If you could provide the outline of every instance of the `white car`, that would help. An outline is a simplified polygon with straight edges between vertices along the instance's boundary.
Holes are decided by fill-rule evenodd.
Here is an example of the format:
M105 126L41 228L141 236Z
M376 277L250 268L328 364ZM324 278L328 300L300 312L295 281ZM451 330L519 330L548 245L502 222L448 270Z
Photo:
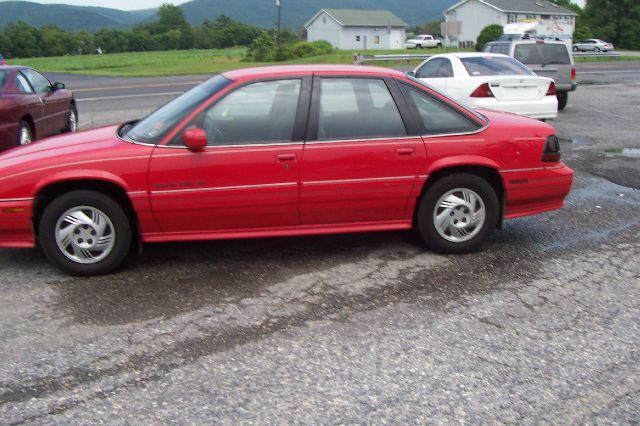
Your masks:
M592 51L596 53L610 51L614 50L613 44L604 41L599 39L587 39L574 44L572 48L574 52L581 51Z
M557 117L558 105L554 81L550 78L538 76L519 61L503 54L479 53L454 53L434 55L423 62L410 74L454 99L473 108L483 108L514 113L542 120L551 119Z

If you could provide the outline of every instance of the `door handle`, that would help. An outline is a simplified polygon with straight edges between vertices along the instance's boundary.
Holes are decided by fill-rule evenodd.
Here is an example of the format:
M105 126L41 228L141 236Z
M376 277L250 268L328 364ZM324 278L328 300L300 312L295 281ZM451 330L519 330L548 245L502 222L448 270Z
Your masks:
M277 156L277 160L281 162L292 161L294 161L296 158L297 157L295 153L290 153L292 154L278 154Z
M413 155L414 153L414 148L397 148L396 151L398 155Z

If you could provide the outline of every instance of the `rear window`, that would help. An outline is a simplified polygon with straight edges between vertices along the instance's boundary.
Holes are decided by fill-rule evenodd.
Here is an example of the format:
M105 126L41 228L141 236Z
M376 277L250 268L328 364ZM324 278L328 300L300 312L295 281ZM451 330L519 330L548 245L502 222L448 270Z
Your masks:
M488 56L484 57L477 57L459 58L470 76L482 76L505 75L534 75L534 73L525 66L516 60L510 57L505 57Z
M538 43L534 44L520 44L515 46L514 58L525 64L571 64L571 61L568 50L564 44L545 44Z
M504 43L500 43L502 44L489 44L485 46L484 50L485 52L494 53L498 53L502 54L509 55L509 50L510 44Z
M0 92L2 92L6 83L8 75L8 72L6 71L0 71ZM1 55L0 57L1 59Z

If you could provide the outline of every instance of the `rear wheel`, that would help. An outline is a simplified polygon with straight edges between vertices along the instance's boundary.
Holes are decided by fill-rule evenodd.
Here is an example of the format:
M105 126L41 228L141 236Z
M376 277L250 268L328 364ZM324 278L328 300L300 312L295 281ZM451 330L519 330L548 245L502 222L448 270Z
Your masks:
M33 135L31 127L27 121L22 120L19 124L18 134L17 139L17 145L26 145L31 143L33 139Z
M558 110L562 110L566 107L568 100L568 92L557 92L556 96L558 101Z
M443 177L432 185L421 199L418 209L417 222L420 235L426 244L436 251L443 253L463 253L477 249L497 225L499 214L499 207L498 198L494 190L487 181L476 175L461 173Z
M578 52L578 50L579 50L577 46L573 46L572 49L574 52Z
M594 50L595 53L600 53L601 51L602 50L598 47L595 47Z
M97 275L111 272L123 263L127 256L131 247L132 229L125 213L119 204L109 197L99 192L84 190L79 190L66 193L52 201L45 209L39 224L39 235L42 248L48 259L59 268L73 275Z

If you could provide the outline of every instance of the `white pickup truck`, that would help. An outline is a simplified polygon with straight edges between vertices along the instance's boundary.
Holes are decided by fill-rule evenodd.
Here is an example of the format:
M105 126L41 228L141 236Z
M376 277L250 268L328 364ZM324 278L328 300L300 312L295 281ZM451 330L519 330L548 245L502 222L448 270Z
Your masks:
M405 47L408 49L417 48L417 49L426 48L438 48L442 47L442 41L430 35L417 35L415 38L407 40L405 43Z

